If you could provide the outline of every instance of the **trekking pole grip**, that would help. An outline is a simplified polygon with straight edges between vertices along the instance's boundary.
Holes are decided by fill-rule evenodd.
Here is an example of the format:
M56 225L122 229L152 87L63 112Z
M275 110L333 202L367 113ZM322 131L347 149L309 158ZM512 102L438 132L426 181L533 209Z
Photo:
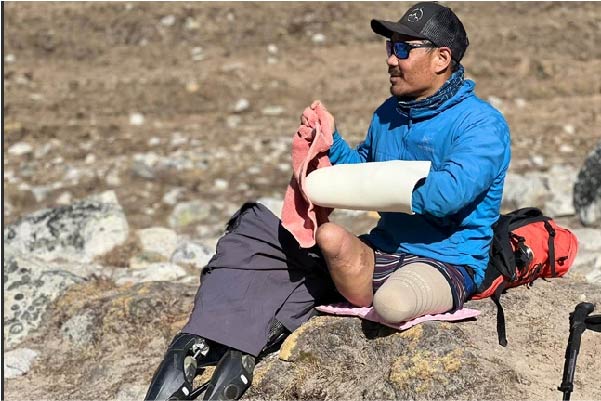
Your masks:
M573 390L573 382L576 365L576 362L580 347L582 333L586 330L585 320L589 314L593 312L594 308L594 304L582 302L576 306L574 312L570 313L570 326L568 342L565 355L565 360L562 384L557 388L564 393L563 401L568 401L570 398L570 394Z

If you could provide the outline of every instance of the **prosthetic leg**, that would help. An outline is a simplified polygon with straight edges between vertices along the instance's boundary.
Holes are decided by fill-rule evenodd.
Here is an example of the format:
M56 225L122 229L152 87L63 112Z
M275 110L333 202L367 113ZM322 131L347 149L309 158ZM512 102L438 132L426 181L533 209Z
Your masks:
M149 401L186 400L196 399L203 393L203 400L238 400L252 383L255 361L255 357L240 351L203 338L194 334L178 333L173 339L166 352L163 360L156 371L153 377L145 399ZM277 350L289 333L287 329L275 319L271 326L268 342L257 359ZM210 380L196 388L193 387L194 378L202 374L207 366L217 366Z

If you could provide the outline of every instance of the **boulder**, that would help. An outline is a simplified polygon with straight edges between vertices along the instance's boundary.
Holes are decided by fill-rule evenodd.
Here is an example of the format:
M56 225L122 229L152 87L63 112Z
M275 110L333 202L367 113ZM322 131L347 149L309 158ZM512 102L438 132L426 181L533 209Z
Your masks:
M61 259L76 262L91 262L96 256L100 256L126 240L128 235L128 225L121 206L117 203L107 203L90 200L84 200L73 204L50 209L45 209L24 217L5 228L3 235L4 246L11 248L15 252L47 260Z
M578 175L573 188L573 203L583 225L591 227L601 227L601 142L599 142L593 151L587 157Z
M4 299L3 332L7 347L11 348L19 344L25 337L39 326L51 302L61 295L69 286L83 281L95 273L101 271L98 265L69 262L50 262L34 257L25 257L8 251L3 257L3 279Z
M574 215L574 208L572 202L572 194L571 189L576 177L577 171L570 166L560 165L553 165L547 172L530 172L523 175L517 175L512 173L508 173L505 180L502 208L507 211L525 207L536 207L542 210L547 215L554 217Z

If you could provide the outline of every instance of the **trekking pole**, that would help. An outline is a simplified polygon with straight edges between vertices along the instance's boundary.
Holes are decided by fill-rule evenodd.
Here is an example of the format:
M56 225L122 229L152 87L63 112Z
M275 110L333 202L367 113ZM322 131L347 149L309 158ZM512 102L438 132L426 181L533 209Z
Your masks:
M573 382L576 365L576 362L580 347L582 334L587 328L585 321L588 315L594 311L594 304L582 302L576 306L574 312L570 313L570 326L568 342L565 355L565 360L562 383L558 388L558 390L563 392L563 401L569 401L571 393L573 390Z

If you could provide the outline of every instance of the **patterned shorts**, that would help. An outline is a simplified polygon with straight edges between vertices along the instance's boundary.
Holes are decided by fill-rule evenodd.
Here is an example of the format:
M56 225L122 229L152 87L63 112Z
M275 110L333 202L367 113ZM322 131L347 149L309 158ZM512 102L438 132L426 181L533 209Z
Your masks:
M456 266L430 258L417 256L405 253L395 254L388 254L374 249L375 261L375 265L373 277L373 285L374 293L379 289L393 272L403 267L413 263L425 263L438 269L450 284L453 300L453 307L452 312L462 308L465 301L472 293L474 288L473 280L467 269L462 266Z

